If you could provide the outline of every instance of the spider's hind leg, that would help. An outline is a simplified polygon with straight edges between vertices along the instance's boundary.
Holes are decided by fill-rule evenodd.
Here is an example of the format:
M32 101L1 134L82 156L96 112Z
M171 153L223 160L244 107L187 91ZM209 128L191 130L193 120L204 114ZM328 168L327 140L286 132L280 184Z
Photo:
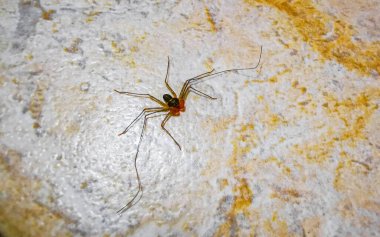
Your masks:
M154 108L144 108L142 112L126 127L124 131L117 135L119 135L120 136L126 133L147 113L154 112L159 112L168 110L164 107L156 107Z
M179 148L181 151L181 146L170 133L165 127L166 123L172 116L169 112L165 117L161 124L162 129L168 134Z
M146 127L148 118L149 119L158 116L155 114L162 112L167 112L165 111L167 110L164 109L152 112L151 112L145 115L144 117L144 121L142 130L140 136L139 142L137 148L137 149L134 160L134 166L137 179L138 183L138 189L136 193L133 197L127 204L117 211L117 214L121 214L123 213L138 203L141 199L143 195L143 188L142 186L140 177L137 166L137 160L140 148ZM140 197L136 200L140 193L141 193Z

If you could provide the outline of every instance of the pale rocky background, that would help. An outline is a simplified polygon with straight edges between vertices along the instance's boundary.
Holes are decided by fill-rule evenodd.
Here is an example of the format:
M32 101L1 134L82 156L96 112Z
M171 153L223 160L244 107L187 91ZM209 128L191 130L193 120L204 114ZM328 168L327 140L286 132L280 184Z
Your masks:
M376 0L342 1L315 0L177 1L70 0L33 1L23 0L0 0L0 234L5 236L380 236L380 2ZM231 68L255 66L259 57L261 45L263 50L261 63L257 70L220 75L197 85L197 89L219 98L214 101L194 95L188 97L186 112L168 122L168 128L183 147L181 152L160 127L161 117L149 122L137 161L145 193L139 203L121 216L115 212L130 200L137 188L133 160L142 124L137 124L126 136L116 136L146 107L156 106L152 101L116 94L113 89L152 94L160 98L168 92L163 83L168 55L171 59L170 82L177 92L185 80L214 68L218 71Z

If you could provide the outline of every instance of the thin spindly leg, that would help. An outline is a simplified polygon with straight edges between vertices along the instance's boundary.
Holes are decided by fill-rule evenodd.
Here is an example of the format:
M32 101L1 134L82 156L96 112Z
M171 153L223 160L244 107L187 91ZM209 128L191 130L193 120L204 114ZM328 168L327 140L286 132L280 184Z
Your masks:
M136 123L138 121L146 114L144 113L154 112L163 110L164 111L168 110L167 108L161 107L158 107L154 108L144 108L142 112L128 125L122 133L118 134L120 136L128 132L130 128L132 128Z
M179 148L181 151L181 147L180 145L174 138L170 133L165 127L166 122L170 119L172 115L169 112L164 119L161 124L162 129L169 135Z
M185 93L184 100L186 100L189 93L192 92L200 96L210 99L214 100L218 98L212 97L196 89L191 86L189 87L188 86L188 90Z
M248 70L253 70L257 68L258 68L259 65L261 60L262 54L262 45L260 48L260 54L259 59L257 63L254 67L246 68L240 68L224 70L219 72L211 73L215 70L213 70L210 72L202 74L193 78L187 80L184 84L181 90L180 97L182 99L184 97L185 93L188 89L188 87L199 82L201 80L208 77L218 75L223 73L232 72L236 72Z
M177 96L173 89L170 86L168 80L169 75L170 63L169 55L168 57L167 71L167 73L166 71L166 73L165 82L166 86L171 93L174 98L177 98Z
M124 94L135 97L148 98L157 103L161 105L162 106L166 107L167 106L164 102L149 94L144 94L128 92L122 92L117 90L113 90L116 92L120 94Z
M179 98L181 98L182 99L184 95L185 91L188 86L188 85L192 80L205 77L209 76L209 75L216 70L212 69L211 71L204 73L201 74L195 77L189 79L185 81L185 82L181 90Z
M140 135L140 139L138 144L136 153L134 159L134 166L137 179L138 183L138 189L135 195L134 196L127 204L117 211L118 214L122 214L123 213L135 205L139 202L143 195L143 190L139 174L137 166L137 160L141 143L144 135L144 132L146 128L147 120L150 118L152 118L152 115L162 112L165 112L165 110L161 110L163 111L157 111L149 113L146 116L145 114L144 121L142 131ZM136 200L136 199L141 191L141 194L139 198L139 199ZM137 200L136 201L136 202L133 201Z

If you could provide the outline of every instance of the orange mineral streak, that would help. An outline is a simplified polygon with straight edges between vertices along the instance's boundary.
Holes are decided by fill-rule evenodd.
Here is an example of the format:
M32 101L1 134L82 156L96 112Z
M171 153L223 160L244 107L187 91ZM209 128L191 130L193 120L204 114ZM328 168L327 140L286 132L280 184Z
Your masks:
M297 31L303 41L307 43L325 59L330 60L335 60L346 68L367 76L375 73L380 74L380 60L378 60L380 53L380 41L368 42L355 41L353 40L357 34L355 28L342 20L327 13L322 12L314 5L313 1L307 0L297 0L293 1L279 0L259 0L257 1L249 0L244 1L251 6L255 6L259 3L267 5L274 8L287 15L290 23Z

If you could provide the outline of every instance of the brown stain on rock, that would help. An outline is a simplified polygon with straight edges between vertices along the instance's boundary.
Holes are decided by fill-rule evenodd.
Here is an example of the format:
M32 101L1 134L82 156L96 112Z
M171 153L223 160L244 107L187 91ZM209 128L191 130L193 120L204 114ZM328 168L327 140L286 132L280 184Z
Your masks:
M36 201L34 194L38 192L41 186L40 181L20 175L21 169L20 163L23 155L19 152L2 146L0 148L0 180L0 194L1 198L0 205L0 233L6 236L23 236L27 237L42 236L73 236L70 230L64 227L73 222L60 213L53 211L42 204Z
M271 198L276 198L281 200L285 202L289 202L298 203L300 202L300 198L302 197L301 193L297 190L293 188L285 188L283 189L279 189L272 193Z
M321 224L320 218L318 217L309 217L311 218L304 219L302 223L303 233L305 237L318 237L322 236L320 232Z

